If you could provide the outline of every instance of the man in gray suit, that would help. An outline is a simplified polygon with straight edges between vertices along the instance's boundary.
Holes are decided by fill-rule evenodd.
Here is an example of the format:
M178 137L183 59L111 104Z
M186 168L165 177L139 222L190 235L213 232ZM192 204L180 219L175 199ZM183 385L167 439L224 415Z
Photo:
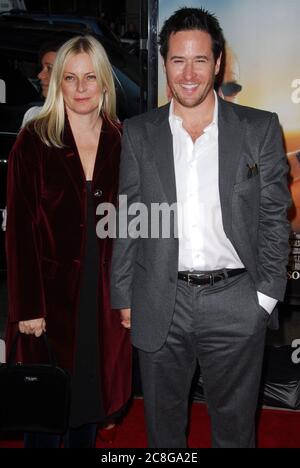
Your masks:
M185 448L189 392L197 360L200 364L212 427L212 447L253 447L255 443L255 416L267 324L277 320L273 312L278 300L282 300L285 292L289 229L286 213L290 200L287 184L287 163L277 116L271 113L244 107L223 101L214 92L215 77L219 72L224 42L222 31L216 18L203 9L182 8L165 22L160 35L161 50L172 100L171 104L125 121L120 173L120 194L126 195L128 207L137 207L132 203L142 203L148 210L149 236L137 237L134 231L133 208L126 212L126 204L120 203L119 220L127 219L128 235L119 235L114 244L111 286L112 306L122 312L124 326L132 329L132 343L138 348L145 404L149 447ZM163 203L173 207L174 220L170 215L170 234L165 236L161 225L158 234L150 209Z

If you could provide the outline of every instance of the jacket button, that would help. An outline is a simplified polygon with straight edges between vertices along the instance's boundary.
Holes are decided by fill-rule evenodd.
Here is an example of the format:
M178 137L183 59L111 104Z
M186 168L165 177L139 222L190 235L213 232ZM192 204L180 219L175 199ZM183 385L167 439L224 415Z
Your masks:
M94 192L94 195L96 198L100 198L101 197L103 193L102 190L98 189Z

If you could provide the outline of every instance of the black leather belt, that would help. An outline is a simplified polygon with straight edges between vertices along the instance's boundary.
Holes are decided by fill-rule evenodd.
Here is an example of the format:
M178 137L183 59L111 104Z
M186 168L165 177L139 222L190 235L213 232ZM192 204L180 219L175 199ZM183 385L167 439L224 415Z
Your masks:
M211 272L192 273L186 272L178 272L178 279L188 282L189 284L201 286L202 285L213 285L217 282L232 277L245 273L246 269L229 269L227 270L223 270Z

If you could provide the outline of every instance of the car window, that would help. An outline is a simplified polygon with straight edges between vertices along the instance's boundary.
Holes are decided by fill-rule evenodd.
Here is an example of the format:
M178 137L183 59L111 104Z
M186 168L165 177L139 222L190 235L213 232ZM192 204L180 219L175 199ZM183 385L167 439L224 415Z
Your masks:
M11 56L4 56L2 52L0 59L0 132L18 132L22 122L24 114L28 108L37 103L42 102L38 88L34 86L35 77L37 70L37 66L34 62L19 58L14 54Z
M15 57L3 57L2 55L0 62L0 78L5 85L5 90L2 94L1 102L12 105L19 105L29 103L33 101L39 100L39 95L37 90L30 81L30 78L35 76L36 72L36 65L32 63L21 60ZM4 99L2 98L4 93Z

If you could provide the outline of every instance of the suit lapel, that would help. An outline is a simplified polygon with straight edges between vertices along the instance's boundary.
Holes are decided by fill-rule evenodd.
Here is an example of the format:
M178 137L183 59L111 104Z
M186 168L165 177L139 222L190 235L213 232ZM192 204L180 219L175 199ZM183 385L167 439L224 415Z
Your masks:
M228 234L231 232L232 212L232 193L236 178L236 174L241 156L241 149L244 132L244 127L243 123L236 114L233 107L219 98L218 118L219 136L219 187L224 231Z
M171 205L177 201L175 172L173 152L173 141L169 121L169 105L168 105L161 108L156 119L152 122L148 122L148 129L149 139L152 149L152 155L156 165L161 183L162 189L166 197L168 203Z

